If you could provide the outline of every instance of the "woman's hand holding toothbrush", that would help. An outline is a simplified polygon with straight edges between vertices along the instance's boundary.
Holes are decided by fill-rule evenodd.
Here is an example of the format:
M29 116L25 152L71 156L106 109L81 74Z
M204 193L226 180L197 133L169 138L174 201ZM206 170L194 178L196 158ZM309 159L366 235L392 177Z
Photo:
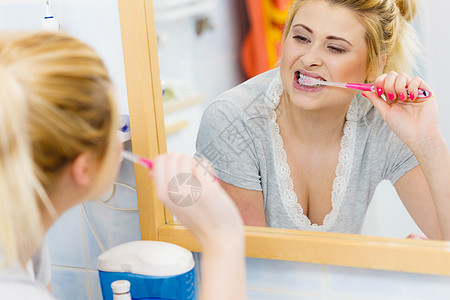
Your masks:
M416 154L421 152L430 150L429 147L437 142L442 143L443 137L439 127L438 113L438 109L435 97L433 91L431 97L425 99L417 98L418 89L421 88L431 91L431 88L419 77L410 78L407 74L398 74L393 71L388 74L384 74L378 77L374 84L377 93L370 92L366 91L362 93L369 99L380 113L384 120L400 139ZM383 93L386 97L386 101L380 97ZM408 87L409 96L406 89Z
M385 94L389 100L393 101L396 100L404 102L409 102L413 101L418 102L424 101L430 98L419 99L417 96L419 95L419 88L431 91L430 87L418 76L411 78L405 73L399 74L395 72L391 72L380 76L375 80L374 86L377 91L378 95Z
M152 175L156 188L158 197L164 204L193 234L198 240L202 249L202 279L200 299L246 299L245 254L244 245L243 222L238 210L229 196L222 188L214 174L214 170L207 160L195 159L187 155L173 153L158 156L153 162L153 171ZM178 189L174 189L173 182L176 177ZM186 203L182 200L186 195L190 195Z
M184 225L189 228L198 239L200 243L220 243L233 240L242 235L243 231L243 223L239 213L232 200L223 189L215 177L214 170L208 161L199 159L195 159L188 155L173 153L158 156L153 161L153 175L158 197L166 207L170 209ZM175 190L173 186L173 180L177 180L179 190ZM186 174L186 182L182 182L184 178L177 176L181 174ZM186 202L183 203L182 197L188 197ZM194 201L189 203L189 198ZM192 180L188 177L192 175Z

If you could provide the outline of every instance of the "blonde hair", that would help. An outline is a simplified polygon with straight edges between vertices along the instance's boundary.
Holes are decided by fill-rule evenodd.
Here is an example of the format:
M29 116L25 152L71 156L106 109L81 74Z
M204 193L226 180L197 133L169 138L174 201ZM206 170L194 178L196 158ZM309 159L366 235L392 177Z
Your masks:
M356 13L367 30L365 37L368 49L368 67L367 74L371 73L377 75L392 71L408 73L417 68L415 60L418 52L419 42L414 30L409 22L415 17L418 9L418 4L417 0L325 0L331 5L337 5L345 7ZM289 33L294 17L297 12L305 3L314 0L294 0L289 10L284 32L283 35L283 41L285 41ZM386 55L386 63L381 70L381 55Z
M105 67L98 55L87 45L63 33L36 32L38 33L0 33L0 131L1 139L0 160L0 222L1 240L7 263L16 260L21 260L25 248L38 246L43 234L41 214L44 208L52 212L52 206L45 192L59 179L64 168L80 154L86 152L91 152L98 156L101 168L98 177L100 182L110 170L103 164L110 156L114 155L113 144L117 135L117 115L113 88Z

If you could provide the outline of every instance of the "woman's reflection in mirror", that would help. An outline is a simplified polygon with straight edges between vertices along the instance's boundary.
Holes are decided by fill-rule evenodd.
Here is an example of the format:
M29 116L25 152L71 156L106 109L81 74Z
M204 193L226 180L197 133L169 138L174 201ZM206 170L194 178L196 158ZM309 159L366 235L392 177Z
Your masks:
M420 46L410 22L417 14L418 4L416 0L369 0L365 1L327 0L294 0L289 11L282 43L282 55L279 67L259 75L220 95L205 111L197 138L197 156L206 158L212 161L222 185L236 203L247 225L348 233L359 233L363 225L366 211L378 185L383 179L391 181L409 213L426 236L433 239L450 239L450 213L448 200L450 195L450 154L438 124L437 104L434 96L425 101L417 97L419 88L431 89L422 78L410 76ZM365 92L326 86L306 86L299 83L300 76L335 82L373 83L377 92Z

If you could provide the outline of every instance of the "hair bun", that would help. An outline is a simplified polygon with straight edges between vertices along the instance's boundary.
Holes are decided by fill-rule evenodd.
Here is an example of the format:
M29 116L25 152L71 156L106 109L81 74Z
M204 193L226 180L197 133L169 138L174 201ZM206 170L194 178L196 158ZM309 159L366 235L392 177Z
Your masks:
M418 7L418 1L416 0L395 0L396 4L400 11L400 12L406 21L409 22L414 19L417 13Z

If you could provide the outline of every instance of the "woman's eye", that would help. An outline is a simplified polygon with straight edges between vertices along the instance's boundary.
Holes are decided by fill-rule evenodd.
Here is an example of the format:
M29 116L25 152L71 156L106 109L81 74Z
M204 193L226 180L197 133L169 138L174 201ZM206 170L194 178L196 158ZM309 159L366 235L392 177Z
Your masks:
M347 51L344 49L339 48L332 46L327 47L329 48L331 52L338 53L344 53Z
M300 42L305 43L305 42L309 42L309 39L305 37L300 35L297 35L293 37L295 39Z

